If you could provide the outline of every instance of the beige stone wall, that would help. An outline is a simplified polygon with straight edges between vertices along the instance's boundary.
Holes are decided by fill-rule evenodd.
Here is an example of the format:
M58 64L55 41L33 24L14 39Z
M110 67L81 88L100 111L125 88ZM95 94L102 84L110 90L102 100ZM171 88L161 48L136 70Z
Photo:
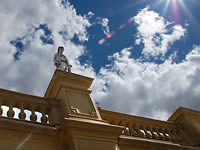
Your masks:
M0 136L1 134L0 143L0 149L3 150L55 150L60 149L58 150L63 150L65 149L63 144L59 138L60 137L53 135L55 136L43 135L34 133L34 128L32 131L28 132L23 132L19 130L13 130L2 128L0 128Z

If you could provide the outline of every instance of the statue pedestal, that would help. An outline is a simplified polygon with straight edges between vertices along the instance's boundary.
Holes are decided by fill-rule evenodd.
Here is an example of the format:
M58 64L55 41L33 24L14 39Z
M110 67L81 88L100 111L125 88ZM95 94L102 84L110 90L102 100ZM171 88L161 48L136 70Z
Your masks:
M92 83L93 79L79 75L59 70L56 70L51 81L47 90L44 97L47 98L53 99L57 99L61 100L61 104L62 106L61 108L64 114L63 115L68 118L71 117L75 117L89 119L102 120L95 104L90 96L91 91L87 89L89 89Z
M91 91L89 89L92 83L93 79L79 75L67 72L56 70L54 74L47 90L44 97L49 99L53 101L59 100L61 105L60 104L60 109L62 116L61 127L63 131L62 135L69 150L87 150L91 149L100 150L104 149L105 150L118 150L118 138L124 129L124 127L117 126L109 124L102 119L98 110L90 95ZM56 120L56 124L60 123Z

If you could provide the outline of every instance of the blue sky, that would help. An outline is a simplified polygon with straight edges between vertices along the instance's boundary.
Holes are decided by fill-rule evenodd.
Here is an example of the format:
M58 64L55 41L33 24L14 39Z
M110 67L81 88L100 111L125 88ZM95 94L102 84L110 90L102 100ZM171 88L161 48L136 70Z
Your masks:
M166 56L166 58L177 49L178 58L176 60L177 63L185 59L186 54L187 54L189 49L192 49L193 45L198 44L198 37L200 33L197 28L198 28L197 19L198 21L198 12L195 8L198 4L197 0L192 0L195 6L191 7L191 2L179 2L180 4L176 4L179 10L174 14L173 8L174 6L173 2L169 2L168 7L167 6L167 2L162 0L151 0L135 1L131 0L124 2L119 0L114 2L112 1L87 1L71 0L70 2L73 4L79 14L83 15L90 11L91 11L96 15L90 20L95 22L96 16L109 19L108 25L111 33L115 32L112 38L107 40L103 45L100 46L96 43L105 36L98 26L98 25L91 27L88 31L91 37L89 41L85 44L90 55L82 56L81 58L81 62L86 59L91 61L93 66L98 71L102 65L103 66L108 63L107 56L124 48L125 47L134 46L134 40L136 33L136 24L133 23L131 24L128 23L128 19L136 15L142 9L148 6L149 10L152 10L163 16L167 21L171 21L175 24L180 24L185 27L185 26L190 25L187 27L187 33L183 39L175 42L172 48L168 49L169 52ZM134 48L134 52L135 54L131 57L137 58L141 56L143 46L142 44ZM189 18L187 12L184 12L184 8L182 6L183 3L185 6L190 6L187 11L188 11L193 15ZM123 24L127 25L122 30L118 30L119 26ZM166 12L162 11L166 6L166 8ZM161 63L158 59L156 63ZM193 18L197 18L194 21ZM100 54L103 57L99 57ZM193 29L195 26L196 30Z
M0 88L7 89L34 95L43 96L55 69L53 65L53 57L56 52L59 45L65 46L65 53L73 67L71 72L95 78L94 82L91 88L94 101L98 102L100 106L106 109L161 119L166 119L180 106L186 107L200 111L200 82L199 78L200 72L200 44L199 39L200 33L199 24L200 16L198 12L200 3L196 0L108 0L93 1L91 0L36 0L30 3L25 0L20 0L15 4L10 0L1 2L0 9L0 19L3 20L0 30L0 49L1 53L0 58Z

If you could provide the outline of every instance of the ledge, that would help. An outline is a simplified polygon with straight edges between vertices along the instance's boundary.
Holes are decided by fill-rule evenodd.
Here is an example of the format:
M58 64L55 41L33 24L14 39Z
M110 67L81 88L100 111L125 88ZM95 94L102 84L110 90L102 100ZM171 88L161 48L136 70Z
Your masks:
M67 127L78 128L85 129L89 130L104 131L112 133L116 133L116 134L120 135L121 133L125 128L125 127L115 125L111 125L102 121L81 119L82 118L65 118L66 125Z
M47 99L43 98L44 97L35 96L31 95L18 92L8 90L2 89L0 87L0 100L1 104L2 104L9 99L12 99L19 102L23 102L30 103L28 102L37 103L43 105L47 104Z
M174 122L179 116L184 115L193 116L200 117L200 111L198 111L186 108L182 107L179 108L169 117L168 121Z
M64 86L71 86L70 83L74 83L72 84L78 86L73 88L79 88L84 90L88 90L92 84L93 78L91 78L87 77L72 73L66 72L59 70L56 69L51 80L47 89L44 96L45 98L50 97L55 97L56 94L59 89L59 87Z
M110 139L117 140L119 136L120 136L122 132L125 128L124 127L115 125L111 125L107 123L99 121L91 120L82 119L78 118L65 118L65 124L64 128L65 128L69 131L73 132L75 134L84 135L88 137L100 137L103 139L101 140Z
M152 148L154 150L158 150L156 149L161 150L200 150L200 147L195 147L189 146L173 143L172 142L156 140L152 139L148 139L136 137L121 135L119 138L119 143L120 147L127 146L127 147L131 147L132 149L136 147L151 149Z
M0 117L0 128L5 128L9 130L13 130L25 132L31 132L31 131L35 133L35 134L46 135L55 135L57 132L58 131L57 128L54 127L49 125L45 125L40 123L35 123L27 121L23 121L16 119L12 119L4 117Z

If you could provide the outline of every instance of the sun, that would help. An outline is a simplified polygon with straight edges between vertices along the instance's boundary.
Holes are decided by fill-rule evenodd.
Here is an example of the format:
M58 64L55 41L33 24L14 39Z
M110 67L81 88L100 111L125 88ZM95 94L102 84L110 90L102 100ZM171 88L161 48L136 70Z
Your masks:
M161 15L165 16L166 14L170 14L170 15L172 19L175 23L179 24L183 22L181 19L182 19L182 13L184 13L188 16L186 17L192 18L192 15L186 5L184 1L186 0L158 0L153 4L154 6L154 8L161 8Z

